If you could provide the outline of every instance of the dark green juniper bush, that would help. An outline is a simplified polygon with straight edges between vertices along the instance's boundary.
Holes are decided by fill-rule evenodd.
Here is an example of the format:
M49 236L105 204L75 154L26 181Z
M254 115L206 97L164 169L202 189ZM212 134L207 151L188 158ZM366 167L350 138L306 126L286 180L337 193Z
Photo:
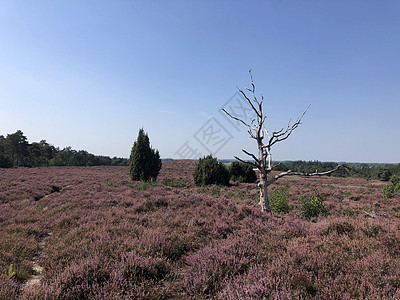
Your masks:
M130 179L137 181L141 180L143 181L156 180L157 177L161 168L162 164L158 150L151 148L148 135L142 128L139 132L137 140L134 143L131 152L129 164Z

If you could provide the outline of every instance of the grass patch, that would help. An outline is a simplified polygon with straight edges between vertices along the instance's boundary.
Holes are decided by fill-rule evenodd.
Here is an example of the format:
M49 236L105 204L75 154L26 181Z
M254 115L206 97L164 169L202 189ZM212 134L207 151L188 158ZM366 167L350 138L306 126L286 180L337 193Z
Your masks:
M179 180L172 178L168 179L163 179L161 182L163 185L175 188L184 188L188 186L188 182L187 184L186 180L180 179Z
M211 191L211 195L214 196L219 197L220 195L220 187L216 185L214 186L213 187Z
M156 181L151 180L149 181L141 181L136 187L137 190L139 191L146 190L151 187L156 186Z
M107 182L107 186L114 187L118 187L116 188L120 187L120 184L118 184L113 181L108 180Z

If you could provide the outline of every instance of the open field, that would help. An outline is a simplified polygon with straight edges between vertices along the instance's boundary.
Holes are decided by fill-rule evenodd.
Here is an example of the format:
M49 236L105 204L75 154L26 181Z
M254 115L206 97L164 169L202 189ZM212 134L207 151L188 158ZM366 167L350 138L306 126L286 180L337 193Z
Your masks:
M204 188L196 187L191 176L195 163L191 161L165 162L155 185L129 181L128 167L61 167L4 169L0 170L0 299L284 299L400 299L400 196L386 200L382 199L381 190L384 183L359 179L327 177L319 178L283 178L271 188L288 183L291 211L288 215L262 214L257 203L258 191L254 184L241 184L228 187L209 186ZM325 196L329 215L310 220L302 219L297 209L299 197L316 190ZM379 214L376 218L369 217L364 211Z

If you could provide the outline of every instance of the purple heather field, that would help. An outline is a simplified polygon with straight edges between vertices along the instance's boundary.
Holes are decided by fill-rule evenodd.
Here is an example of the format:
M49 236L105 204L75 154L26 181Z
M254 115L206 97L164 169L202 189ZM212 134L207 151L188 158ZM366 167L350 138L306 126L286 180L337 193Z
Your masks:
M228 187L211 186L197 187L193 182L194 161L165 162L156 183L147 184L130 181L128 167L60 167L0 169L0 299L258 299L400 299L400 196L383 200L381 193L384 183L374 180L329 177L313 178L285 177L276 182L271 189L288 184L290 212L286 215L262 213L257 203L258 191L255 184L235 184ZM302 218L298 209L300 196L309 194L316 190L325 198L329 214L310 219ZM378 214L374 219L365 212Z

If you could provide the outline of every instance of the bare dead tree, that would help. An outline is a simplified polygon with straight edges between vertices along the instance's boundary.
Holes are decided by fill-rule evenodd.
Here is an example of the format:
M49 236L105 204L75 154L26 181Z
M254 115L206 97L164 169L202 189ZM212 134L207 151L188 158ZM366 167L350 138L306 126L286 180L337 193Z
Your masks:
M255 87L250 69L251 88L246 88L247 91L251 93L252 100L248 97L244 91L238 88L238 89L255 114L255 118L253 118L248 115L249 119L248 121L243 120L229 113L224 109L222 109L229 117L241 123L249 129L247 131L252 139L256 140L258 148L258 156L255 155L243 149L242 150L245 154L251 157L253 161L244 160L236 156L234 157L240 161L251 165L259 170L259 181L258 185L260 192L260 203L262 211L269 212L271 211L268 196L268 192L267 187L280 178L286 176L298 175L299 176L320 176L330 174L338 170L341 165L338 165L335 169L325 172L306 173L296 172L290 170L279 174L269 179L268 175L278 164L272 165L271 148L277 143L286 140L301 123L301 121L310 106L306 109L298 119L293 123L289 120L287 127L270 132L264 127L265 123L266 117L263 113L262 107L264 98L261 91L261 100L257 99L255 92ZM265 137L267 141L263 141Z

